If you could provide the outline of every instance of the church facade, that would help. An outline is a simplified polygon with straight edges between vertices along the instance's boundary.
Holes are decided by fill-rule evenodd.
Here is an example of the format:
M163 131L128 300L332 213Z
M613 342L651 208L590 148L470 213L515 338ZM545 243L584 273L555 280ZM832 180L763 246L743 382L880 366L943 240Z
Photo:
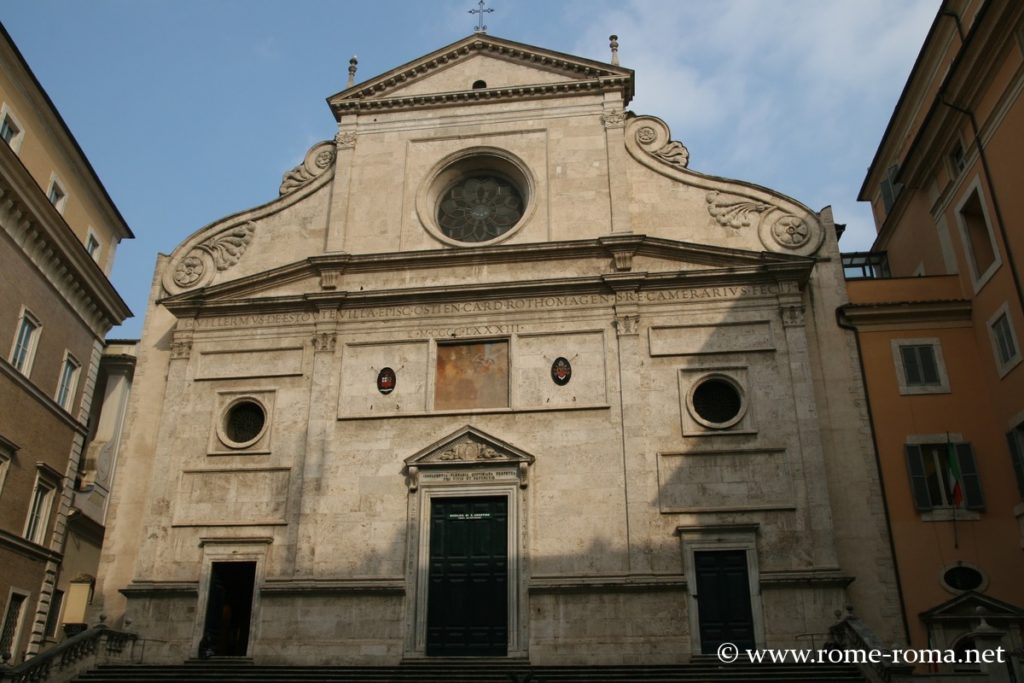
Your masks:
M158 259L99 575L96 612L151 639L146 652L171 661L198 656L248 656L265 663L388 663L435 656L527 657L533 663L678 662L721 644L792 646L823 632L849 604L888 643L903 634L886 522L852 335L836 325L835 310L845 298L832 212L818 212L769 189L692 171L687 150L658 118L628 112L635 79L628 69L477 33L328 98L339 129L285 176L278 199L210 224Z

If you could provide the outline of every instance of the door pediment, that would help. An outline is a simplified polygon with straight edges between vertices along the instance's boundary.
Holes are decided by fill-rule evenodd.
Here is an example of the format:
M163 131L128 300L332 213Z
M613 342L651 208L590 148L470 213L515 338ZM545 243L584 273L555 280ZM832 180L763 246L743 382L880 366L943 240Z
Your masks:
M497 470L490 474L503 476L487 477L494 480L516 479L522 489L526 487L528 467L535 461L534 456L471 426L467 425L405 459L405 471L409 488L413 492L419 487L421 475L429 473L435 478L443 477L443 473L482 469ZM450 480L462 483L474 475L455 475Z

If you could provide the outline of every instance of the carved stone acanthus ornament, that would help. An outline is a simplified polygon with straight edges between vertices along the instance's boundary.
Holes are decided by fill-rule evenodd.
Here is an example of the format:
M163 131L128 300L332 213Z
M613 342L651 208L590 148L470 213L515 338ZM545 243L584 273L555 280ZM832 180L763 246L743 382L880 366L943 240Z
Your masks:
M191 356L192 340L185 339L187 340L176 340L171 342L171 359L175 360L182 359L187 359Z
M624 126L625 120L625 113L621 111L610 111L602 114L601 118L603 123L606 128L620 128Z
M792 327L803 326L805 323L805 314L803 305L799 304L789 304L780 307L784 327Z
M688 150L680 141L670 141L665 145L652 153L652 155L668 164L683 168L687 168L689 156Z
M251 241L255 230L255 224L250 222L233 226L211 237L192 248L184 257L179 260L174 270L173 282L183 289L194 287L212 277L212 269L223 271L238 263Z
M709 213L720 225L737 229L748 228L755 224L759 220L760 215L773 209L769 204L752 200L748 197L726 194L713 190L706 195Z
M288 194L304 186L322 174L333 165L336 155L334 145L329 142L321 142L310 149L305 156L303 163L290 170L284 176L279 191L280 195Z
M614 322L618 336L630 336L639 334L639 315L623 315L616 318Z
M322 332L314 335L312 342L315 352L328 352L333 353L336 347L336 334L332 332Z
M355 146L357 135L355 132L349 131L336 133L335 142L338 148L351 148Z

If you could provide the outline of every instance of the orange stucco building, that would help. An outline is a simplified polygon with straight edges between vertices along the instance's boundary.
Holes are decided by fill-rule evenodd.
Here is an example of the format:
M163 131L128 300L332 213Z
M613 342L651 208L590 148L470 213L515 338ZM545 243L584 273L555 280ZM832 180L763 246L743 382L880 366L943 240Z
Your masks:
M859 198L872 204L878 234L871 252L844 255L850 301L839 317L857 330L898 569L909 638L913 647L969 647L979 612L1005 633L1005 644L1019 649L1024 610L1024 363L1024 306L1020 273L1024 266L1024 194L1018 190L1024 175L1024 4L1011 0L947 0L941 5L866 176Z

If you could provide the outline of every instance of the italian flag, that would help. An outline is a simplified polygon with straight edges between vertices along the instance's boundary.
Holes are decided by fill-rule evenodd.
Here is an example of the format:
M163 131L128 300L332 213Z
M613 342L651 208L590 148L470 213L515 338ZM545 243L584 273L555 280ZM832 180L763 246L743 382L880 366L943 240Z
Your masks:
M949 491L951 502L954 508L960 508L964 500L962 481L962 477L955 445L951 442L947 442L947 455L948 477L950 491Z

